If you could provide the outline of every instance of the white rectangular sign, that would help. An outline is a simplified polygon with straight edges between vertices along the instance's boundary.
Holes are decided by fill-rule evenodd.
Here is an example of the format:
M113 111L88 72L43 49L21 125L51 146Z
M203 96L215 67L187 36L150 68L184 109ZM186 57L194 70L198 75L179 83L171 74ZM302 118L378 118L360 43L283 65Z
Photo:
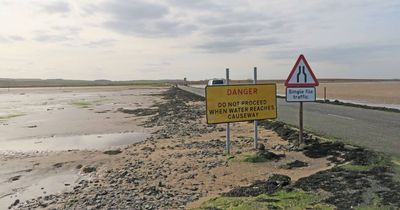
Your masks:
M289 102L312 102L316 100L316 91L315 87L287 87L286 90L286 101Z

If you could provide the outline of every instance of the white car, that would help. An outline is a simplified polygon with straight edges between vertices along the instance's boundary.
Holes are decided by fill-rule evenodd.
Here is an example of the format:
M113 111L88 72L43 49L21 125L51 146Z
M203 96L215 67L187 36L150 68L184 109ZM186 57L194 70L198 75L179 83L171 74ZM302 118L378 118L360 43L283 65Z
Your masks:
M226 80L224 79L212 79L208 81L208 85L211 86L220 85L224 85L226 84Z

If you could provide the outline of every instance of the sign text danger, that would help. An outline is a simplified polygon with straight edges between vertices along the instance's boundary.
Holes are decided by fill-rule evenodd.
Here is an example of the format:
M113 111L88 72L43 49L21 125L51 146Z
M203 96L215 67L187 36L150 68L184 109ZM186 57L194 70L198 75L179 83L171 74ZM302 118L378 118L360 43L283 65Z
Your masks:
M206 86L207 118L207 123L216 123L233 122L253 120L272 119L276 118L276 88L275 84L259 84L255 85L241 85L219 86Z

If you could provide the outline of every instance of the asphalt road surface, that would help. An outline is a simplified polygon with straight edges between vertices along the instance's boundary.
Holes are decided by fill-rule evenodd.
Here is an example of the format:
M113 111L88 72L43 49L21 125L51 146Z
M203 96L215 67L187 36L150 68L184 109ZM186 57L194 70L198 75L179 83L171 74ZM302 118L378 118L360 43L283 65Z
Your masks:
M315 103L304 103L304 128L309 131L322 136L343 141L352 144L363 146L371 149L400 157L400 113L381 111L338 105ZM287 103L284 99L278 98L278 120L296 126L298 125L299 107L299 103ZM205 97L204 88L197 88L180 86L180 88Z

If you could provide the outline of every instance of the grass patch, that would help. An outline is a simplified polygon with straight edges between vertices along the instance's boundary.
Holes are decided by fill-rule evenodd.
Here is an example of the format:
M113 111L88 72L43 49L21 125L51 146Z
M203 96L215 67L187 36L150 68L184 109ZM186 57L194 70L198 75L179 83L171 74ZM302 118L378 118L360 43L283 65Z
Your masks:
M398 209L394 206L363 206L365 207L361 207L355 208L358 210L391 210Z
M6 115L0 116L0 121L4 121L9 119L21 116L25 115L23 114L10 114Z
M393 170L395 173L394 179L399 182L400 182L400 160L398 159L394 159L392 160L393 166Z
M263 162L267 161L267 159L255 153L251 154L244 154L239 158L242 162L246 162L255 163Z
M370 159L362 164L353 161L351 162L340 166L340 167L347 170L356 171L367 171L372 169L375 167L388 167L393 168L393 167L395 164L391 158L387 156L385 156L381 154L371 154Z
M265 194L254 197L220 197L209 201L202 204L197 210L218 209L240 210L271 209L291 209L295 210L308 209L317 209L326 210L335 209L335 207L328 204L322 203L322 200L326 198L323 196L298 190L293 191L289 192L283 190L271 195L267 195Z
M93 106L93 103L88 101L75 101L71 103L72 105L82 108L87 108L91 106L92 104Z
M357 165L350 163L351 164L347 164L340 166L341 168L352 171L367 171L379 165Z
M363 205L355 208L355 209L360 210L389 210L398 209L394 207L396 206L381 205L381 200L377 194L376 196L375 192L372 196L374 197L369 205Z

